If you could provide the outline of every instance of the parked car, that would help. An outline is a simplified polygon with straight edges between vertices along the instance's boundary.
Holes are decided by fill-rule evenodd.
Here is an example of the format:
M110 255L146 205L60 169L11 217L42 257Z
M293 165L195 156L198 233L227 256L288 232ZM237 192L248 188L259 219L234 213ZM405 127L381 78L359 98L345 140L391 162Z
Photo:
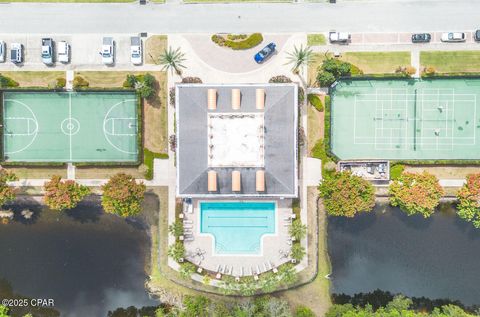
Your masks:
M441 41L444 42L462 42L466 40L466 34L462 32L449 32L447 33L442 33L441 37Z
M0 61L1 63L5 62L6 56L6 43L4 41L0 41Z
M142 63L142 42L140 37L136 36L137 37L131 37L131 46L130 50L131 56L131 61L133 65L141 65Z
M19 43L13 43L11 44L10 57L12 63L18 64L23 62L23 45Z
M115 54L115 43L112 37L104 37L103 40L102 45L102 49L100 53L102 57L102 62L106 65L113 65L115 60L114 56Z
M412 42L415 43L427 43L431 41L431 34L427 33L415 33L417 34L412 34Z
M42 62L47 65L53 65L53 57L54 53L53 46L53 39L49 38L42 38L42 42L41 51Z
M273 55L276 49L276 44L272 42L273 43L270 43L266 46L260 51L256 54L255 53L254 59L258 64L262 63L272 55Z
M351 35L350 34L345 32L340 32L332 31L330 32L329 33L329 39L330 43L348 44L349 43L351 39Z
M70 59L70 48L69 44L65 41L60 41L59 43L58 41L57 47L58 61L62 63L69 63Z
M480 30L476 30L474 33L474 40L476 41L480 41Z

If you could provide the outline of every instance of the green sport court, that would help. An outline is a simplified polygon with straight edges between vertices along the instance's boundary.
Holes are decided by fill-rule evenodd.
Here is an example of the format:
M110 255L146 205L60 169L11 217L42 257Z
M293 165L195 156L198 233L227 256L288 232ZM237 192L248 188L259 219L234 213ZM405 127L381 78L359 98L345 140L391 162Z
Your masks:
M137 95L133 92L3 92L3 153L5 161L30 162L136 162L138 157L138 136Z
M480 98L480 79L443 79L421 80L395 79L393 80L342 80L332 87L331 102L331 150L339 159L382 159L405 160L480 160L480 110L477 102Z

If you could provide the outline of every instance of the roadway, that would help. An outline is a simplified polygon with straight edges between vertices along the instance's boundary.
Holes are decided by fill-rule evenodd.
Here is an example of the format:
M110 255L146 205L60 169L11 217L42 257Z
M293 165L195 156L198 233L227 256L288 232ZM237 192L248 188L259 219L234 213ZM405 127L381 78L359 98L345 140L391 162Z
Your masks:
M392 32L472 30L480 26L478 15L480 11L480 0L371 0L361 1L341 0L338 4L301 2L297 3L257 4L253 3L227 4L184 4L176 3L139 5L138 3L116 4L76 4L54 3L16 3L0 4L0 30L4 33L133 33L141 32L168 33L255 32L315 32L336 29L352 32Z

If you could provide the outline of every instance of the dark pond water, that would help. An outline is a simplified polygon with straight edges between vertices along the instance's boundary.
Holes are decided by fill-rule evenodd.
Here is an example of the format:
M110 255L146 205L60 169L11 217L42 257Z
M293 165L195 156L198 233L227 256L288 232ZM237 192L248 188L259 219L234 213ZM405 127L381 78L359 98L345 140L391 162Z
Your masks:
M18 219L5 225L0 225L0 252L1 256L0 277L8 281L15 293L34 298L53 298L55 302L55 309L60 310L62 316L85 317L106 316L107 311L120 307L154 305L159 304L149 298L144 288L146 276L144 268L149 255L150 245L147 226L144 220L127 221L115 216L103 213L97 200L83 203L77 208L65 213L61 213L45 210L37 203L30 199L21 201L12 207L18 212L26 207L35 212L34 219L28 222Z
M382 205L378 205L372 214L364 214L352 219L330 217L328 227L328 246L333 269L332 276L333 292L351 294L379 289L396 293L402 293L408 296L425 296L431 298L447 298L459 300L468 305L480 304L480 231L457 217L450 205L446 205L429 220L419 216L407 216L398 209Z

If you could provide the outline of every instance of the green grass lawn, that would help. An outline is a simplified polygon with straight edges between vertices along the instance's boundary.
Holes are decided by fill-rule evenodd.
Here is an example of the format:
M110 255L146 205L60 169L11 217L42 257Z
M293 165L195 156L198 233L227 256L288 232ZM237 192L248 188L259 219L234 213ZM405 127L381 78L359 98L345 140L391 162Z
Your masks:
M442 73L450 73L473 72L480 72L480 51L422 51L420 54L420 64L424 67L434 67L437 72Z
M325 45L326 43L326 37L322 34L308 34L307 37L307 44L308 46L312 46Z
M281 2L285 3L292 2L292 0L183 0L184 3L231 3L248 2L267 3L276 3Z
M371 74L394 73L399 66L407 66L411 64L411 57L410 52L346 52L342 54L342 59L355 65L361 69L366 74Z

